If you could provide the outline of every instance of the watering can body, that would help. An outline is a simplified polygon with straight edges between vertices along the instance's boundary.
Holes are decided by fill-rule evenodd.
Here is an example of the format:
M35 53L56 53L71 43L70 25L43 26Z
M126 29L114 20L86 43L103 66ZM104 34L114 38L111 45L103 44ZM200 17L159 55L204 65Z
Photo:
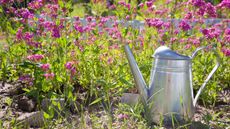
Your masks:
M170 124L174 121L175 122L182 122L192 118L195 111L195 107L198 97L208 81L219 66L219 57L216 52L217 58L217 63L216 65L203 84L197 94L195 98L193 94L192 79L192 60L195 56L198 51L203 49L207 47L198 48L191 57L178 54L175 52L164 46L162 46L155 50L155 52L153 55L154 59L152 68L151 73L150 83L148 87L147 87L145 82L131 51L128 45L126 45L125 48L126 55L135 81L136 86L143 102L147 110L148 117L152 122L157 123Z

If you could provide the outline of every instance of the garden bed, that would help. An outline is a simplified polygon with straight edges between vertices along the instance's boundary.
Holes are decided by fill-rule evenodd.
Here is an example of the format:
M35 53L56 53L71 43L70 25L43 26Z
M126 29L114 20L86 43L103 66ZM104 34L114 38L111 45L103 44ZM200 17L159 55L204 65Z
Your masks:
M93 106L85 107L82 111L78 112L73 112L73 108L79 108L79 105L76 107L62 109L62 111L57 111L55 119L45 121L43 111L47 111L47 104L52 103L45 100L42 105L42 110L38 110L36 102L28 98L22 93L20 84L10 84L6 83L5 86L0 85L0 108L1 106L0 118L2 121L2 128L8 128L12 126L12 124L18 127L24 127L26 126L36 128L47 126L47 127L58 128L65 128L67 127L76 128L85 126L85 128L92 128L97 126L99 128L109 128L111 123L116 128L124 127L131 128L136 128L143 125L143 128L149 128L145 120L139 117L144 117L141 111L138 117L131 114L131 110L135 110L135 106L138 102L136 98L139 96L132 93L128 93L133 97L131 99L126 95L121 98L120 97L111 99L114 101L112 106L112 110L109 114L103 107L103 105L98 104ZM219 93L217 100L214 106L196 105L196 112L193 119L193 122L184 127L200 129L209 128L224 128L229 127L230 123L229 116L230 118L230 106L229 108L230 100L230 89L226 89ZM61 107L65 106L64 98L63 100L57 100L58 103L61 103ZM125 106L131 108L125 111L121 108ZM136 120L141 123L140 125L135 123ZM160 126L154 125L156 127Z

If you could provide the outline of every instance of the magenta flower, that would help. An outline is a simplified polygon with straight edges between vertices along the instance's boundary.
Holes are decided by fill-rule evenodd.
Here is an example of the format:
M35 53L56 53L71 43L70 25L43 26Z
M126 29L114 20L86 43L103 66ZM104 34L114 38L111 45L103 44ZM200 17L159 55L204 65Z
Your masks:
M203 0L191 0L192 4L197 7L200 7L205 5L205 1Z
M65 64L66 69L70 69L68 70L72 69L72 68L74 64L74 62L72 61L70 61Z
M229 57L230 55L230 49L224 48L222 48L222 52L223 52L225 56Z
M218 8L229 8L230 10L230 1L228 0L221 0L223 1L216 6Z
M184 19L192 19L192 17L193 17L191 12L189 12L185 15Z
M216 9L211 3L207 3L205 6L205 9L208 15L212 17L217 17Z
M147 7L151 7L153 5L153 1L146 1L146 3Z
M40 68L45 71L49 70L50 68L50 64L46 63L48 64L41 64Z
M116 9L116 5L112 4L114 5L110 5L109 8L111 10L112 10Z
M224 33L226 35L230 35L230 28L227 28Z
M128 117L128 115L126 114L119 114L118 117L118 119L127 119Z
M17 40L22 40L23 38L23 32L22 32L24 28L22 27L20 27L17 32L16 35Z
M28 6L30 9L34 9L35 10L40 9L43 5L43 0L34 0L28 4Z
M59 27L54 27L52 31L52 37L56 38L60 38L60 32L58 28Z
M126 20L130 20L130 16L128 14L126 17Z
M45 73L44 76L46 79L53 79L54 75L54 73Z
M131 5L129 4L125 4L125 6L129 11L131 7Z
M27 41L31 41L34 35L32 32L25 32L23 38L23 39Z
M1 4L6 4L13 3L15 1L13 0L0 0L0 4L3 5Z
M147 26L148 25L151 27L156 27L157 29L161 29L163 27L164 23L163 21L157 18L153 19L146 19Z
M202 29L201 31L204 36L208 39L218 38L220 36L221 32L222 31L217 28L209 28L207 29Z
M79 32L80 33L84 33L84 31L83 27L77 24L74 25L75 30Z
M142 4L141 2L138 6L139 8L143 8L144 6L143 2Z
M32 18L35 16L26 8L22 8L15 11L16 16L26 19Z
M191 29L191 26L184 20L183 20L179 23L179 26L183 31L187 31Z
M36 62L41 60L45 57L43 55L39 54L33 54L35 55L31 55L27 56L27 59L31 61L35 61Z
M123 5L127 4L123 1L119 1L118 4Z

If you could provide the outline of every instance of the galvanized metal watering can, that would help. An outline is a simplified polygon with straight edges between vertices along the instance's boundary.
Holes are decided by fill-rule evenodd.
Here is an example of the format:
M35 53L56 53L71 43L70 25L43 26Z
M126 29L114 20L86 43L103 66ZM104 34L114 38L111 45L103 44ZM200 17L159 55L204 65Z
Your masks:
M136 62L132 53L129 46L125 44L125 52L133 75L135 82L136 86L141 97L141 99L148 111L147 113L152 122L159 123L163 122L165 124L172 122L172 120L176 120L178 122L190 119L193 117L196 104L200 94L206 84L217 69L220 64L220 58L217 52L212 47L211 49L215 54L217 58L217 62L215 66L202 85L198 91L194 99L192 83L192 59L196 56L197 52L208 47L209 46L198 48L191 56L187 56L181 55L171 50L165 46L162 46L156 49L154 55L153 53L154 60L151 72L150 84L148 88L145 82Z

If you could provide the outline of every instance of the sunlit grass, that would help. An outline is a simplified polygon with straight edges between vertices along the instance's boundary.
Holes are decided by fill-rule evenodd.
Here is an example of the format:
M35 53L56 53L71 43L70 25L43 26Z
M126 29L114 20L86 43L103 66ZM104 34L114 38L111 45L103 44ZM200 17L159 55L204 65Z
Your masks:
M72 17L76 16L83 17L84 17L85 13L85 10L82 4L75 4L73 7L73 12L71 14Z

